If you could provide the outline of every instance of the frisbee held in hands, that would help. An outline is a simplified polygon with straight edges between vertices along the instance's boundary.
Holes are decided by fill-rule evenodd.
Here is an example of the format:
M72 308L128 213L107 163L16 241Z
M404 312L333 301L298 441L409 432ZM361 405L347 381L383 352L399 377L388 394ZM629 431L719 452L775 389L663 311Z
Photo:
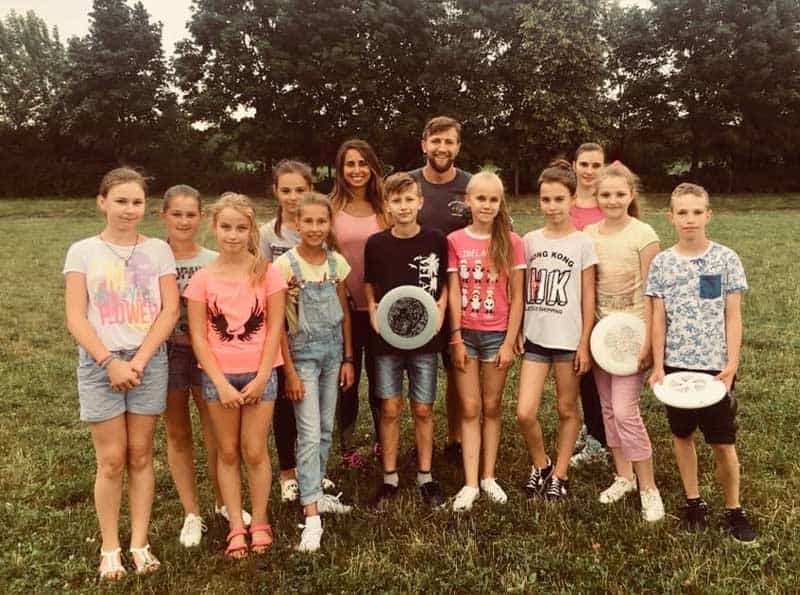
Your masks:
M721 381L708 374L697 372L675 372L664 377L663 381L653 386L653 390L657 398L663 403L670 406L683 409L696 409L713 405L723 399L727 392L725 384Z
M378 331L381 337L389 344L399 349L410 350L424 346L436 335L438 324L438 312L436 303L433 297L419 286L405 285L393 289L385 294L379 302L376 314Z
M645 325L643 320L634 315L626 313L613 313L600 320L593 329L590 340L590 347L594 361L604 370L612 375L623 376L631 375L638 372L638 355L644 342L645 334Z

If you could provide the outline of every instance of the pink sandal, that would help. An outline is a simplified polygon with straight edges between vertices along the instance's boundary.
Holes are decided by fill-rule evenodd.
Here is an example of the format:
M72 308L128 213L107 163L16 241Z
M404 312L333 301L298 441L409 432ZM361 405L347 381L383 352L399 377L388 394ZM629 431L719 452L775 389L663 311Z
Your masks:
M235 537L247 535L247 530L243 527L238 529L232 529L228 534L226 538L227 546L224 553L226 557L234 559L241 559L245 557L248 549L248 545L245 539L243 544L233 545L231 542ZM243 555L233 555L238 552L243 552Z
M251 541L250 549L258 554L264 554L273 542L273 536L271 524L267 523L263 524L255 525L251 525L250 529ZM259 540L255 540L254 534L258 532L263 532L267 533L267 538Z

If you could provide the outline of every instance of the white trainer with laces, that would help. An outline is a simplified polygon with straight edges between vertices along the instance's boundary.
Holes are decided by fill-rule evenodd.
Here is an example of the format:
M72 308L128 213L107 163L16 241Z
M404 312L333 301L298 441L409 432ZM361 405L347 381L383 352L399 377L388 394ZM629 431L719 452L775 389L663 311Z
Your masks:
M192 513L186 515L180 534L179 540L182 545L187 548L200 545L203 533L208 530L201 517Z
M230 522L229 514L225 505L215 505L215 513L223 517L226 521ZM242 519L245 526L250 526L252 519L250 513L243 509L242 512Z
M480 489L470 486L464 485L454 498L452 506L452 510L455 512L462 512L469 511L480 496Z
M610 504L618 501L629 493L636 491L637 487L636 476L632 481L622 476L616 475L613 484L599 495L599 501L604 504Z
M343 492L341 492L335 496L328 494L323 494L317 501L317 507L319 514L346 514L352 511L352 506L341 503L340 498Z
M497 482L495 478L485 478L480 481L480 488L488 497L492 502L500 504L505 504L508 499L507 495Z
M299 497L299 485L296 479L280 480L281 496L281 502L295 502Z
M321 482L321 488L326 491L330 491L334 490L336 486L334 482L328 478L324 477Z
M664 505L658 489L653 488L649 490L640 490L640 496L642 511L642 516L646 522L656 522L662 520L665 515Z
M576 467L596 462L607 462L607 451L597 440L590 435L586 435L583 447L577 452L570 457L570 466Z
M320 548L323 531L323 527L312 527L307 523L304 525L298 525L298 527L303 529L301 536L300 542L294 549L299 552L310 553L318 551Z

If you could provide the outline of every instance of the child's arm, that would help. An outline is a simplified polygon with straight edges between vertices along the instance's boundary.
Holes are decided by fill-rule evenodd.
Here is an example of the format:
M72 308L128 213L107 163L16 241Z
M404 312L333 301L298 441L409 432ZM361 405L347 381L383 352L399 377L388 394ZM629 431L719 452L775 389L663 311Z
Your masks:
M140 383L140 375L134 370L129 361L115 358L101 341L88 319L88 295L85 273L73 271L65 274L65 312L66 326L81 347L91 355L98 364L104 365L112 388L119 391L130 389Z
M205 302L187 298L187 316L193 350L197 360L205 373L210 378L218 392L222 406L228 408L240 407L244 401L241 393L234 388L226 379L208 342L207 335L207 308Z
M341 366L339 381L342 390L346 390L351 387L354 381L354 365L351 334L351 320L344 279L337 284L337 293L343 313L342 323L341 321L342 329L344 357Z
M666 331L666 319L665 304L663 298L656 297L652 297L652 316L651 333L653 368L648 381L651 386L663 381L665 375L664 366L665 339Z
M638 355L638 367L639 371L644 371L652 365L651 331L652 317L652 299L648 296L644 296L645 339ZM641 272L643 283L646 283L651 262L660 250L659 242L654 241L640 250L640 260Z
M581 274L581 314L582 318L581 335L574 363L574 369L577 375L583 375L590 371L592 364L590 352L590 338L593 327L595 312L595 288L596 266L592 265L583 270Z
M370 323L374 331L379 334L376 317L377 307L373 285L365 281L364 286L365 296L369 313Z
M508 325L504 341L499 350L495 362L497 369L504 369L513 364L517 345L517 340L522 319L523 307L523 299L524 269L516 269L511 271L509 286L510 287L509 312Z
M437 332L442 328L445 318L447 310L449 293L447 287L447 286L442 287L439 299L437 301L438 317L438 321Z
M261 361L255 378L248 383L242 388L241 393L245 403L257 403L261 400L262 394L273 370L284 328L284 321L286 290L282 289L267 296L267 331Z
M156 351L169 337L178 321L180 312L179 299L179 292L175 274L167 274L159 277L159 286L162 306L160 311L130 363L141 377L147 363Z
M286 394L285 396L291 400L301 400L304 396L304 386L294 366L290 350L288 344L288 340L285 330L281 335L280 348L284 363L285 389Z
M725 295L725 331L727 347L728 362L726 366L716 378L724 382L727 390L730 391L733 380L738 368L740 354L742 335L741 302L742 293L739 291L729 293Z
M461 313L462 307L460 301L460 279L457 271L450 271L448 275L449 316L450 324L449 349L453 365L459 370L464 371L465 369L467 356L461 333Z

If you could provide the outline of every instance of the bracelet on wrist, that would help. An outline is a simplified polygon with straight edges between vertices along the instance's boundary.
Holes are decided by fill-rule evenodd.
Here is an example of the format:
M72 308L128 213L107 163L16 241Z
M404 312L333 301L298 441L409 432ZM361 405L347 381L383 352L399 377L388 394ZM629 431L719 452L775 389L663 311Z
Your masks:
M462 344L464 343L463 339L457 339L449 341L449 345L455 345Z
M461 332L461 327L457 327L457 328L450 329L450 335L453 335Z
M98 363L100 368L105 370L112 361L119 359L119 355L112 353L106 357Z
M353 356L346 356L342 358L342 363L347 363L354 364L354 360Z

